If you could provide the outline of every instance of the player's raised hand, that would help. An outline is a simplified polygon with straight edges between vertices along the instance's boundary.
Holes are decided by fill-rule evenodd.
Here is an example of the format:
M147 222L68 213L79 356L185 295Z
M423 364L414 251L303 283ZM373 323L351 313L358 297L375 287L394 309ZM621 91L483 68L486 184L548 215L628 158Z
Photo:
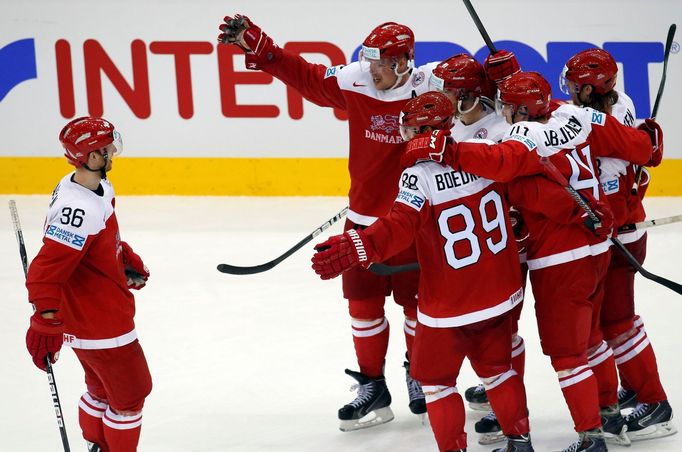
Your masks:
M246 16L236 13L234 17L228 16L224 16L224 23L219 26L221 33L218 37L219 42L225 44L233 44L242 48L245 52L259 55L266 49L273 45L272 39L266 34Z
M35 312L30 319L30 325L26 335L26 343L27 349L32 358L35 365L40 369L46 371L46 359L49 352L52 364L56 362L63 343L63 323L59 320L55 318L44 318L39 312Z
M361 230L350 229L343 234L330 237L329 239L315 246L316 252L312 258L312 268L323 280L335 278L345 271L356 265L361 264L366 267L371 263L370 259L373 254L370 248L366 247L365 233Z
M484 61L483 65L488 79L492 81L497 85L508 78L517 73L520 72L520 66L513 52L502 50L498 50L496 53L488 55Z
M418 134L413 139L408 142L406 151L401 158L401 165L404 167L410 167L420 161L426 161L431 160L444 165L450 164L450 160L448 152L446 152L446 148L449 143L456 144L450 139L449 141L450 129L445 130L435 130L429 133Z

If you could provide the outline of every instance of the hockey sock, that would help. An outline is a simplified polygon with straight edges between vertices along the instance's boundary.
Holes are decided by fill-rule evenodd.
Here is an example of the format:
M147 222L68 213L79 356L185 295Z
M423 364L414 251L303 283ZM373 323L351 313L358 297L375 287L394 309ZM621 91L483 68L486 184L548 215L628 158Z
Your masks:
M615 362L612 349L608 346L606 342L602 341L588 357L588 362L590 367L596 378L599 392L599 403L600 407L609 407L617 403L618 379Z
M114 413L108 406L103 419L104 429L104 433L110 452L136 452L141 430L142 418L141 411L131 415L123 415Z
M529 432L528 410L527 409L525 389L521 380L514 370L510 370L502 374L494 377L482 379L486 392L492 408L505 435L522 435Z
M595 377L589 366L583 365L576 368L559 371L557 372L560 386L574 423L574 428L578 432L601 428L601 422L597 382Z
M638 401L642 403L655 403L668 399L661 383L654 351L643 326L643 324L614 348L615 360L623 382L623 386L636 392Z
M517 373L522 383L524 378L525 366L525 345L524 341L522 337L518 335L514 335L512 338L512 369Z
M426 399L427 410L430 424L440 451L453 451L467 448L467 436L464 431L465 417L465 412L463 402L461 397L458 393L456 387L438 386L423 386Z
M360 320L353 318L351 320L353 339L359 366L361 373L371 378L376 378L383 375L383 367L388 345L390 328L386 317L370 320Z
M405 317L404 328L405 337L407 350L407 357L408 361L410 360L412 349L413 344L415 336L415 330L417 323L416 319Z
M79 422L84 439L88 441L99 445L103 452L108 452L108 450L104 435L102 419L107 408L107 403L94 398L92 395L87 392L81 396L79 403Z

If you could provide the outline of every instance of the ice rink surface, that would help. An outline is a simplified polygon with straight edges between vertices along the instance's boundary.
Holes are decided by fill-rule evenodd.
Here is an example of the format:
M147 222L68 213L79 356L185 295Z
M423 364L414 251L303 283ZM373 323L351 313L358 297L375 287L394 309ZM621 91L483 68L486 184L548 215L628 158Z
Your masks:
M327 237L326 233L270 271L258 275L235 276L218 273L216 264L255 265L274 259L344 207L346 198L118 197L117 210L122 236L142 257L152 273L148 285L137 295L137 328L154 380L154 389L145 406L140 451L151 452L302 452L313 451L336 452L424 452L437 450L431 431L408 411L403 367L404 342L402 311L392 302L387 303L387 316L391 324L391 341L385 371L393 399L394 422L351 434L338 431L337 409L355 397L348 390L353 381L342 372L345 367L356 369L347 308L340 295L340 280L320 281L309 267L313 244ZM7 208L8 196L0 196L5 213L0 215L0 285L3 296L0 304L2 353L0 379L0 451L5 452L57 452L62 450L45 374L35 369L25 349L24 337L30 315L16 243ZM567 409L548 359L541 354L533 313L532 296L528 295L519 330L527 345L526 382L535 450L541 452L563 449L576 438ZM673 408L682 411L682 366L680 355L682 316L682 297L661 286L637 276L638 309L657 354L661 376ZM73 353L65 348L55 370L72 450L86 451L77 422L77 401L84 389L81 370ZM651 228L646 269L671 279L682 282L682 224ZM17 202L30 258L39 249L42 225L49 200L47 196L17 196ZM682 214L682 198L654 198L646 201L649 219ZM631 451L682 451L682 433L672 437L632 445ZM477 445L473 425L482 413L468 411L469 452L488 451L494 447ZM458 382L460 393L477 381L466 363ZM329 231L340 233L340 223ZM612 445L609 450L625 450Z

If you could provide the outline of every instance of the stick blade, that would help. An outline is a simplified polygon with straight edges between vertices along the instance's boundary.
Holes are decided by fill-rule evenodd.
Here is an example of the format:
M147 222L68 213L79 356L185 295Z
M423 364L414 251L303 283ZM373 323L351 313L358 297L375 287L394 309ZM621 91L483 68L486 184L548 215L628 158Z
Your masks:
M264 272L274 267L271 263L255 266L235 266L227 264L220 264L217 266L217 270L222 273L237 275L244 275L255 274L259 273Z

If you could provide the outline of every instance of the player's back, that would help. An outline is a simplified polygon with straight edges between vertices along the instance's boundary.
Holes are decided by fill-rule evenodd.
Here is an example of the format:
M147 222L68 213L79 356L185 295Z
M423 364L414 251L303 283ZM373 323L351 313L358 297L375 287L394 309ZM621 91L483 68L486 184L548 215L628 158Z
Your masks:
M458 326L473 323L502 314L522 301L523 295L516 247L508 217L503 185L474 175L432 162L424 162L405 171L408 177L413 176L419 192L425 194L428 207L425 219L417 235L417 249L421 270L419 294L419 319L423 324L436 327ZM401 192L406 191L404 183Z

